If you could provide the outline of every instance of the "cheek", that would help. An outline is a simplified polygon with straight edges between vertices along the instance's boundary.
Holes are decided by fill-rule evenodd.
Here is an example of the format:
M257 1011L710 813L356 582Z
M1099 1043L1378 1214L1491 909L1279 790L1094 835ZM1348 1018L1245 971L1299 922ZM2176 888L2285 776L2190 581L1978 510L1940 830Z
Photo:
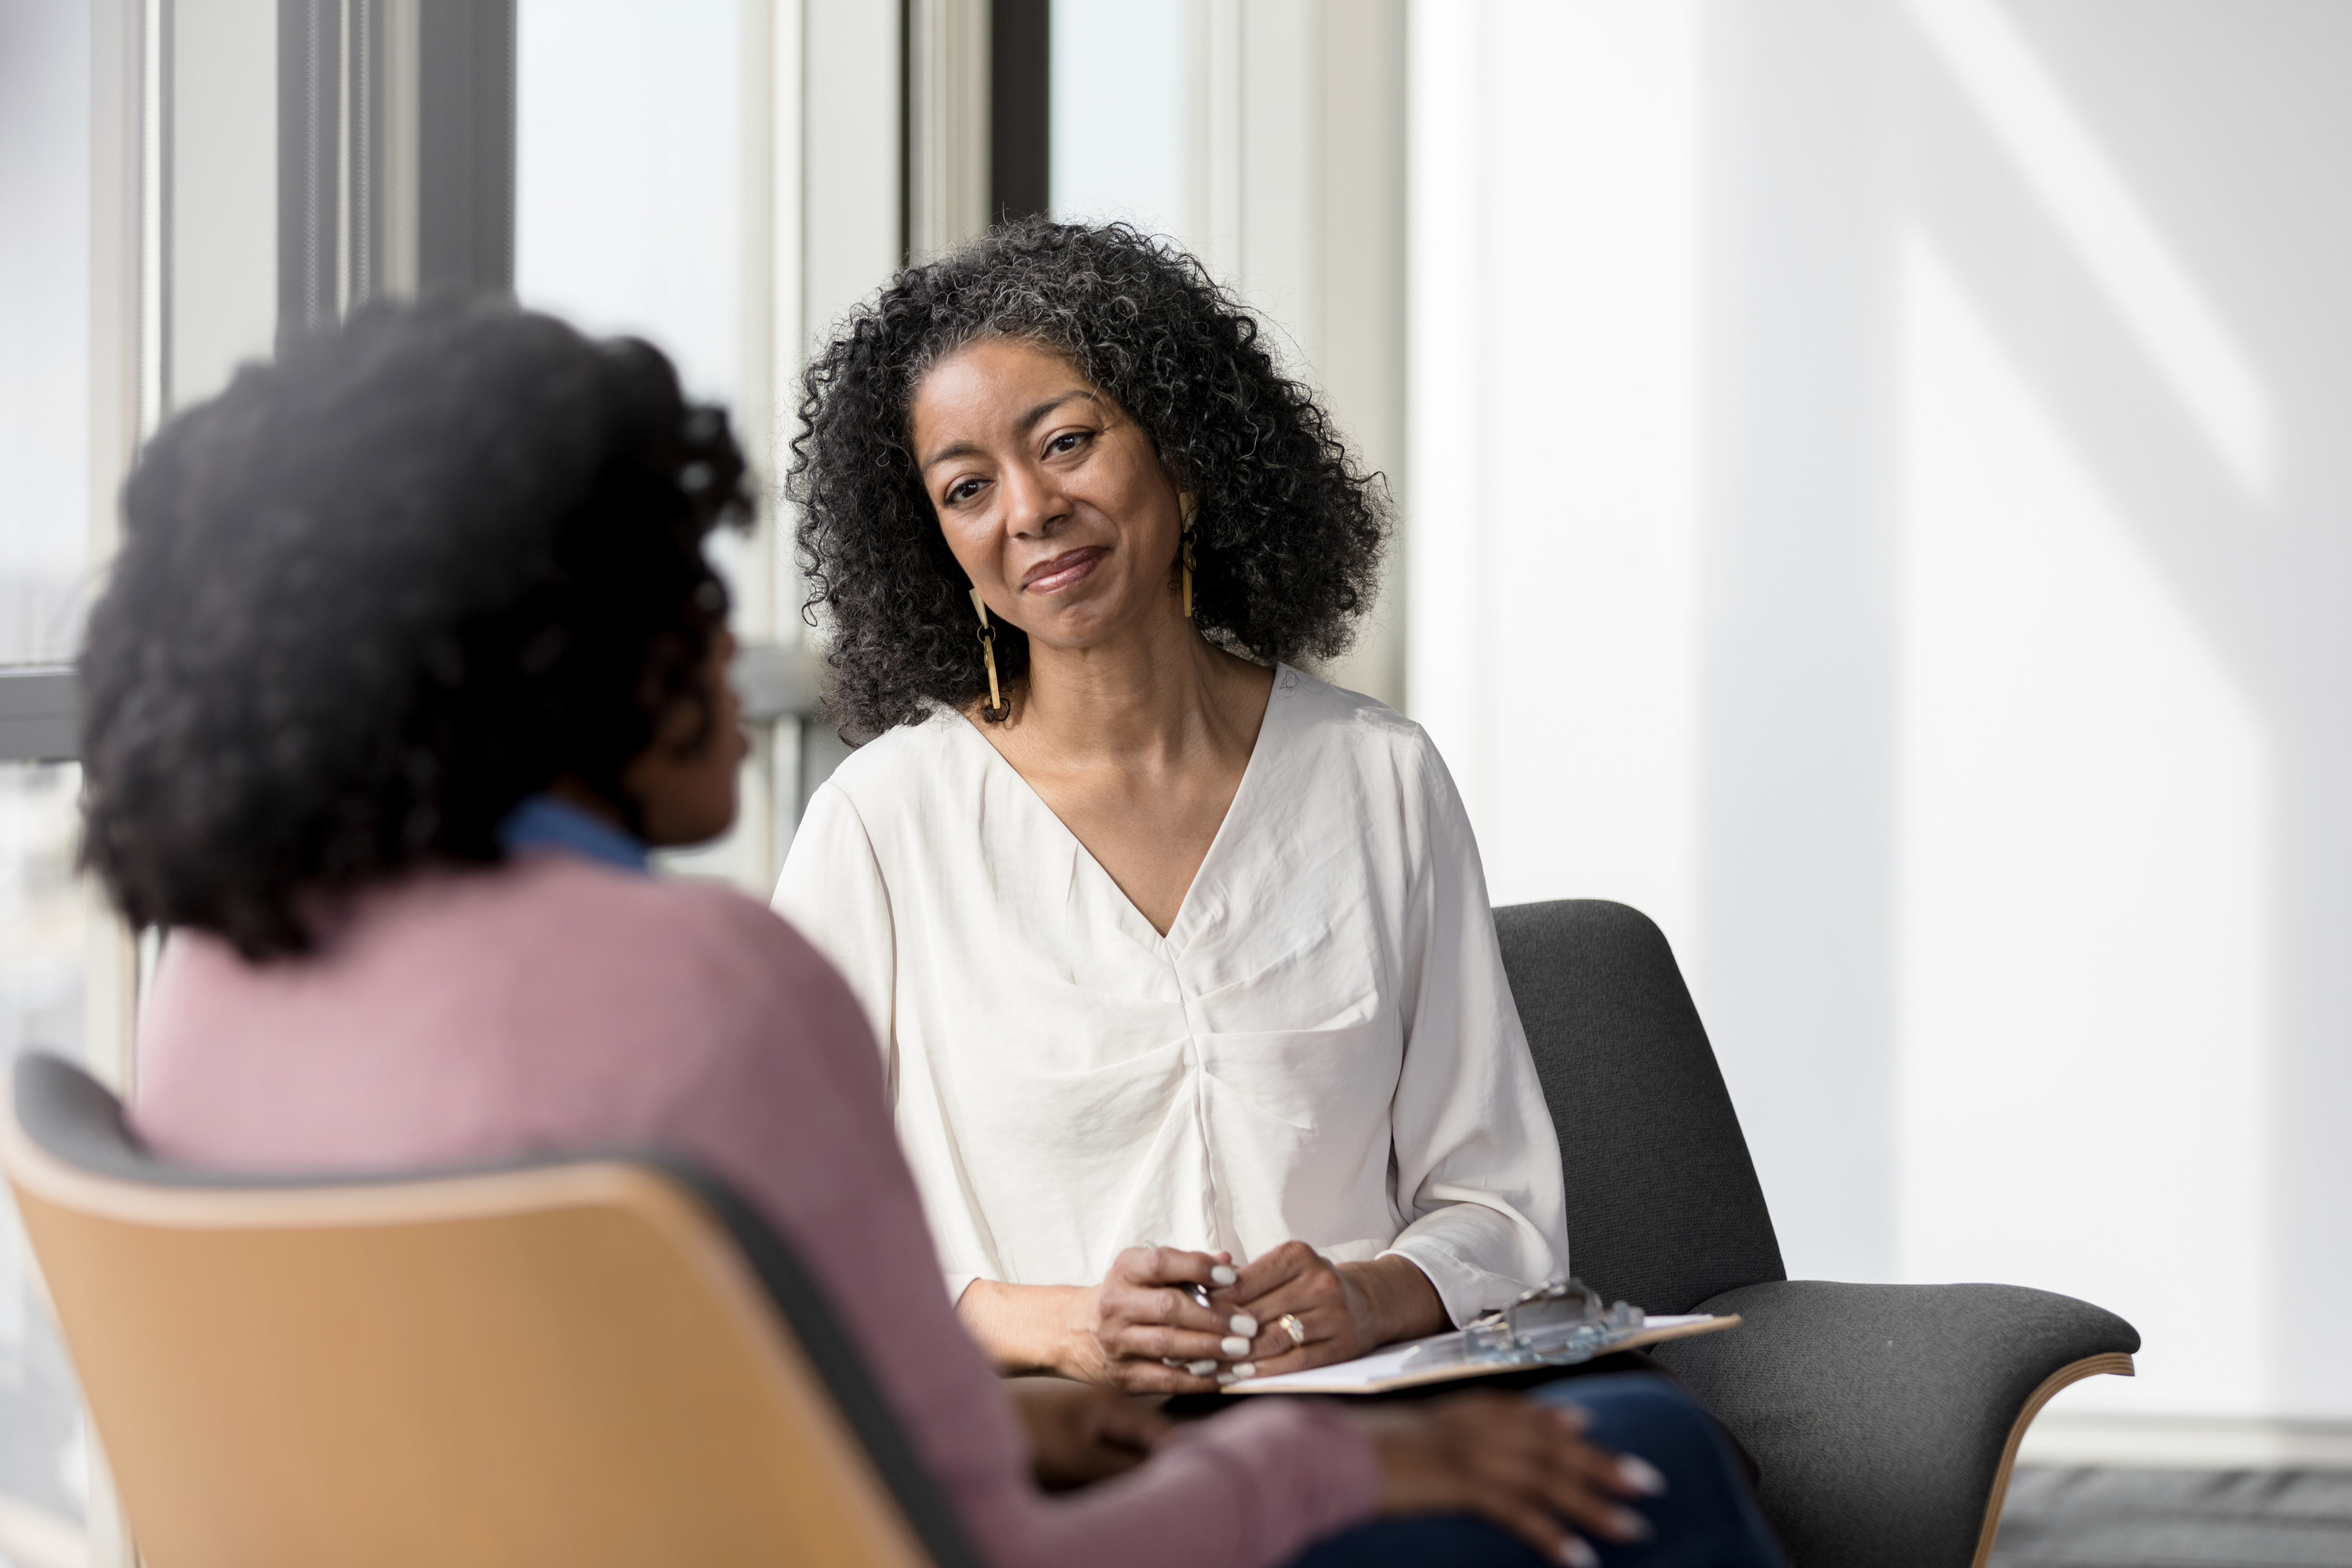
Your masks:
M731 817L738 792L740 765L747 747L731 735L709 748L707 757L698 763L691 788L700 814L707 818Z
M750 738L741 726L740 703L730 700L725 704L720 715L721 721L703 763L704 771L715 781L730 791L735 785L739 769L752 749Z
M996 577L993 545L998 538L997 531L987 521L963 513L942 514L933 513L950 553L976 584L991 582Z

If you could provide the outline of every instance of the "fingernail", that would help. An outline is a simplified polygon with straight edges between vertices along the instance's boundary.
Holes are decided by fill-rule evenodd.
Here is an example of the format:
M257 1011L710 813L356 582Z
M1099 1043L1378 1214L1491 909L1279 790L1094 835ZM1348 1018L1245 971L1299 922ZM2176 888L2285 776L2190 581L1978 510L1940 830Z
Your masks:
M1215 1381L1221 1385L1229 1385L1241 1380L1233 1373L1228 1372L1222 1372L1215 1374Z
M1221 1351L1229 1357L1245 1355L1250 1348L1250 1340L1239 1337L1227 1337L1221 1342Z
M1253 1316L1245 1313L1238 1313L1232 1316L1229 1325L1233 1333L1239 1336L1254 1338L1258 1331L1258 1323Z
M1636 1456L1624 1456L1620 1458L1618 1465L1621 1476L1627 1484L1642 1494L1654 1497L1664 1495L1668 1489L1666 1478L1654 1466Z
M1241 1362L1234 1364L1231 1370L1235 1380L1245 1379L1256 1375L1256 1369L1254 1363Z
M1590 1545L1578 1537L1570 1536L1563 1543L1560 1555L1563 1561L1573 1568L1600 1568L1600 1561L1597 1554Z
M1213 1284L1222 1287L1229 1287L1237 1283L1238 1276L1237 1271L1229 1266L1218 1265L1212 1268L1212 1279Z
M1651 1539L1654 1532L1648 1521L1632 1510L1619 1509L1612 1511L1611 1523L1620 1540L1631 1542L1643 1542Z
M1217 1369L1218 1364L1213 1359L1196 1360L1184 1364L1184 1370L1190 1374L1197 1377L1212 1375Z

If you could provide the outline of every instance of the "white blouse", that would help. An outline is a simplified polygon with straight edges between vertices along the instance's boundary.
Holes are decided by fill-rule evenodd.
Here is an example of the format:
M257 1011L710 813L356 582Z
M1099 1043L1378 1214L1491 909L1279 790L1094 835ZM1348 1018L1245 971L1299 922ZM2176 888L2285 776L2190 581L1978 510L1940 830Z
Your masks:
M1249 1258L1295 1237L1339 1262L1399 1253L1427 1273L1456 1323L1568 1268L1561 1168L1555 1134L1505 976L1475 844L1451 778L1423 730L1389 709L1283 666L1236 796L1166 936L1158 932L1039 796L967 719L945 710L862 747L814 795L790 848L774 905L845 973L881 1041L898 1131L919 1186L952 1296L978 1277L1022 1284L1092 1284L1123 1247L1150 1241Z

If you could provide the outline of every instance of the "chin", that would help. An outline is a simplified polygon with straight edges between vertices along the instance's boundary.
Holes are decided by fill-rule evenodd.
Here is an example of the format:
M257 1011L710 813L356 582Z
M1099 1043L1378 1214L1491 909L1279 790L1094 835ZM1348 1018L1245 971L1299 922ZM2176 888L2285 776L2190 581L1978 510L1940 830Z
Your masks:
M1040 619L1037 625L1028 630L1031 639L1059 648L1079 650L1097 645L1142 618L1138 611L1099 603L1082 603L1066 605L1057 613Z
M648 824L647 845L651 849L679 850L701 847L723 837L734 827L739 817L734 801L729 801L723 810L716 808L706 812L680 813L665 822Z

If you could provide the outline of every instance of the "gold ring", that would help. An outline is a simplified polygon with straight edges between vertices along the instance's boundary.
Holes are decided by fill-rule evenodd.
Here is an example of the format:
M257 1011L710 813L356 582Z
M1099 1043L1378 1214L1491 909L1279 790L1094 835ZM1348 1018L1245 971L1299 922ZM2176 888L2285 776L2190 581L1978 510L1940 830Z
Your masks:
M1304 1347L1307 1338L1303 1323L1296 1315L1286 1313L1276 1320L1277 1325L1283 1329L1292 1341L1295 1349Z

